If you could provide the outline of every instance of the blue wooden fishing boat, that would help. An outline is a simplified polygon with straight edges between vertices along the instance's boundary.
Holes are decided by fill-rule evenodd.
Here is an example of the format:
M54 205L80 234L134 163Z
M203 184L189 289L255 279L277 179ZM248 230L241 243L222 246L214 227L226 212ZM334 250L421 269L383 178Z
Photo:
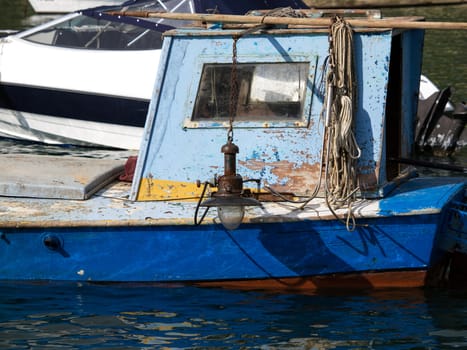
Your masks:
M387 22L381 28L356 26L337 16L324 25L292 26L272 26L267 17L243 16L260 20L259 25L225 27L218 23L205 27L173 30L165 34L161 59L142 142L131 183L118 179L124 168L123 161L30 155L1 156L0 194L0 280L69 280L101 282L191 283L208 286L295 289L405 287L461 283L466 281L466 221L465 178L420 177L411 169L391 159L411 156L424 31L420 29L396 29Z

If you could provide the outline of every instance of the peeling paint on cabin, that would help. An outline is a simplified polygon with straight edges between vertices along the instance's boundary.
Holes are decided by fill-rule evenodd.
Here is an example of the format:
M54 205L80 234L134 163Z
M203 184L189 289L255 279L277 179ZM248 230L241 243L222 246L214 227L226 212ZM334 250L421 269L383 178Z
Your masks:
M257 172L262 175L269 173L274 176L260 179L263 180L265 186L269 186L275 190L281 192L291 192L298 195L306 195L312 193L319 180L320 164L318 163L313 164L303 163L299 164L284 160L281 160L273 162L266 162L252 159L245 162L239 160L239 164L244 167Z

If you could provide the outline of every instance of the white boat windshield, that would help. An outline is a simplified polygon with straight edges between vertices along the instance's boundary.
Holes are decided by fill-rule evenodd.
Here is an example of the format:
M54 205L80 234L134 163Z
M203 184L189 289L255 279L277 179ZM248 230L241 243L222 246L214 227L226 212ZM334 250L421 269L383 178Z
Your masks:
M162 44L161 32L147 29L128 24L96 19L84 16L79 16L43 30L22 38L37 43L61 47L89 49L118 50L160 49Z
M40 30L31 32L23 37L23 39L37 43L61 47L88 49L117 50L137 50L160 49L162 45L162 32L184 24L176 21L171 21L154 18L146 18L142 19L129 17L120 17L107 15L105 11L159 11L193 13L194 8L191 0L158 0L156 1L142 2L122 7L104 7L97 9L85 10L75 17L67 17L61 22L54 21L50 26L41 26Z
M49 25L43 25L35 30L28 30L21 38L37 43L62 47L88 49L117 50L131 50L160 49L162 42L162 33L169 29L182 27L191 23L181 21L152 18L139 18L124 16L113 16L106 13L110 11L144 11L151 12L206 13L244 14L253 9L272 9L289 6L296 8L307 8L300 0L237 0L233 1L211 0L130 0L119 6L105 6L83 10L73 16L66 16L62 21L58 20L54 21Z

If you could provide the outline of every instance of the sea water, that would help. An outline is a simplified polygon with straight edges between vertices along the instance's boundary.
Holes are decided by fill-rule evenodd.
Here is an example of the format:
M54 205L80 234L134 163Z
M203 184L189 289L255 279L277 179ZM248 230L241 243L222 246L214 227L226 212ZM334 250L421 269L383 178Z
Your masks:
M322 292L316 294L272 293L264 291L246 291L204 288L180 285L95 284L70 282L0 282L0 349L433 349L467 349L467 290L431 289L395 289L372 291L358 291L345 290ZM453 98L456 103L467 97L467 86L465 77L467 70L467 36L465 32L428 32L423 71L441 87L452 85L455 91ZM59 147L0 138L0 153L24 153L68 155L83 157L125 159L136 152L66 146ZM17 29L45 19L33 15L25 0L0 0L0 29ZM422 15L434 20L467 21L467 5L429 8L420 7L414 8L392 9L388 12L400 15ZM432 162L444 162L466 167L467 152L462 150L449 159L429 158ZM437 171L435 175L463 175Z
M467 302L465 291L451 290L396 289L363 292L337 291L320 294L281 294L256 291L242 291L181 286L135 285L130 284L98 285L83 283L0 283L0 348L5 349L454 349L467 348Z

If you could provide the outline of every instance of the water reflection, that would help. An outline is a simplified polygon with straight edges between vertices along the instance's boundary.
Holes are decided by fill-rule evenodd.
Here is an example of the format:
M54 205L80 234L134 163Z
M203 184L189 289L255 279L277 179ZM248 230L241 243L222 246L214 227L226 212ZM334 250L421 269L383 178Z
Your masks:
M0 288L0 347L9 349L34 348L92 349L99 347L124 349L151 348L181 349L186 348L213 348L217 349L248 348L280 349L389 348L393 349L459 347L467 344L466 320L467 302L462 293L452 291L392 290L353 294L349 292L304 295L296 294L276 294L186 287L116 285L101 285L57 283L34 284L30 283L1 283Z

